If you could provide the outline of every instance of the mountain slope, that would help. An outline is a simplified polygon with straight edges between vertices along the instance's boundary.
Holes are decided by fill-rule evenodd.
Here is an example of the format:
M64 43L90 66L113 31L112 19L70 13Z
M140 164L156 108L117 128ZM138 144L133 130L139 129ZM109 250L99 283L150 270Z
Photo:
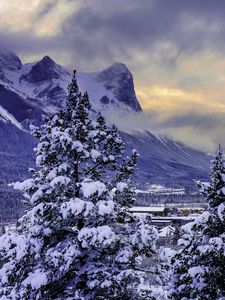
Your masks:
M41 120L41 116L44 112L43 110L38 107L36 103L32 103L31 101L26 100L11 89L7 89L4 85L0 84L0 107L6 111L7 111L9 115L13 116L14 118L18 123L23 121L28 120L35 122L40 122ZM22 127L17 124L16 127ZM15 123L15 120L14 122L11 123ZM1 110L0 113L1 115Z
M34 155L32 151L36 141L26 131L30 122L40 124L42 114L56 111L64 107L67 86L71 78L70 72L63 67L55 63L50 57L46 56L38 62L23 65L16 55L9 53L0 56L0 136L1 140L0 151L0 164L3 166L0 171L0 178L2 185L15 180L20 180L27 176L27 168L34 164ZM148 131L144 132L135 131L131 134L122 133L124 140L127 145L127 151L136 148L140 154L138 169L136 175L136 183L144 187L152 183L158 183L168 186L177 186L194 187L193 179L207 180L209 171L209 158L203 153L192 149L168 139L157 136ZM136 97L134 87L132 74L124 64L117 63L100 72L86 73L78 72L77 77L81 91L88 91L94 110L109 111L113 109L120 113L122 118L126 118L127 114L133 113L137 114L141 111L141 107Z
M17 219L18 215L21 210L21 203L22 195L8 186L9 183L28 178L28 167L34 166L34 156L33 149L36 144L36 140L26 132L20 129L12 122L8 120L8 116L1 117L2 112L0 107L0 221L9 221Z
M208 180L209 168L209 157L203 153L192 149L180 143L177 143L165 137L161 137L154 135L149 131L141 132L136 131L132 134L122 133L123 138L126 142L128 152L135 148L140 155L138 165L138 169L136 173L136 182L143 188L147 188L151 184L156 183L167 186L178 187L184 187L193 190L195 186L194 180L201 180L205 181Z

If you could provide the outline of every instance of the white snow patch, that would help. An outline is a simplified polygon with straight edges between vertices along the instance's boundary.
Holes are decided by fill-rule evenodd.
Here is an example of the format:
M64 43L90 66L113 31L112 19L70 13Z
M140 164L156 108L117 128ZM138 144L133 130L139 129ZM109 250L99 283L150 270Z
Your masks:
M94 206L92 202L84 201L78 198L74 198L69 201L62 204L61 207L61 212L63 216L63 218L65 218L70 214L78 215L82 213L85 215L83 216L87 216L93 208Z
M34 204L37 200L43 196L43 190L42 189L38 189L32 196L30 202L31 200L31 204Z
M100 195L101 197L102 193L106 191L106 187L105 184L99 181L83 181L81 184L81 189L83 194L85 198L87 198L96 193L97 193L99 197Z
M65 176L58 176L54 178L50 183L51 186L54 187L60 185L69 185L67 184L71 181L70 178L69 178Z
M8 121L14 125L21 130L23 130L23 128L21 124L17 121L13 115L12 115L0 105L0 115L7 121Z
M105 225L94 228L85 228L81 229L78 235L78 239L82 242L82 247L86 248L90 245L101 246L108 246L115 242L116 238L116 236L115 234L109 226Z
M225 207L224 203L221 203L218 207L218 215L221 221L224 221L225 217Z
M171 235L173 233L174 233L175 228L170 226L167 226L163 228L159 231L159 236L162 237L167 237Z
M126 184L128 183L122 182L118 182L116 186L117 190L121 192L125 191L123 190L126 189L128 185Z
M47 276L42 270L38 269L33 272L34 273L29 273L28 277L23 281L23 284L26 285L31 285L32 288L37 290L38 289L42 286L47 284L48 280Z
M192 277L196 277L197 275L205 273L204 272L204 271L203 267L197 266L195 267L193 267L188 270L188 274Z
M49 180L52 180L56 177L57 171L54 169L50 171L46 178Z
M18 182L14 183L14 189L21 190L19 191L27 190L33 187L34 182L33 179L28 179L22 182Z
M222 188L221 189L223 194L225 195L225 187L224 187Z
M104 201L100 200L102 201L98 201L97 205L99 214L102 216L103 216L107 214L111 214L113 212L114 208L114 202L109 200L110 201Z
M74 143L73 141L72 149L76 149L77 152L81 152L83 150L83 146L81 142L79 141L75 141Z
M95 161L97 158L101 156L101 153L98 151L94 149L92 149L90 153L91 154L91 158Z

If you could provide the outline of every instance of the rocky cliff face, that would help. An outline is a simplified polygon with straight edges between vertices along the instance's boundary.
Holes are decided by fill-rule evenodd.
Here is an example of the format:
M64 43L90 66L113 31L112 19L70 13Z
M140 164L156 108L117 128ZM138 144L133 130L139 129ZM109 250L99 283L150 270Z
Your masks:
M8 79L6 74L8 70L9 71L13 71L17 72L21 69L22 65L22 63L18 57L15 54L11 53L0 53L0 80L6 83L10 83L10 79Z
M4 69L2 70L7 70L16 71L20 70L22 66L22 63L18 56L12 53L0 53L0 68Z
M141 107L136 96L134 87L133 78L132 74L131 73L125 64L119 63L115 63L110 67L105 70L104 70L97 75L97 80L98 80L103 83L104 87L108 90L112 90L113 93L116 99L121 102L130 107L135 111L137 112L141 111Z

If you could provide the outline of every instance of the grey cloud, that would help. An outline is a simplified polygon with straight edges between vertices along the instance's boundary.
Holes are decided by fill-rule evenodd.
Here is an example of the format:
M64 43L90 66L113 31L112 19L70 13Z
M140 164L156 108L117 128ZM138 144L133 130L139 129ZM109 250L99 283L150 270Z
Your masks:
M181 141L187 145L206 152L209 151L214 151L220 143L225 149L225 134L224 130L225 126L225 113L204 114L200 112L196 112L183 114L177 116L175 114L162 122L159 114L152 112L130 115L125 119L121 117L118 111L110 111L104 116L111 122L115 122L118 127L124 131L130 133L134 130L149 130L155 134L165 135L175 140Z
M223 51L225 43L223 38L225 31L225 2L221 0L169 0L143 0L139 1L133 0L87 0L85 1L76 1L81 4L81 8L72 15L62 26L62 32L53 37L44 38L31 36L32 33L19 34L19 38L8 32L4 33L5 39L5 43L20 52L27 53L45 51L50 54L55 48L59 51L63 51L71 57L71 62L76 61L81 68L95 68L97 65L102 67L116 61L122 61L135 67L136 55L137 52L149 53L149 61L154 60L153 52L155 46L161 42L170 42L177 50L173 56L168 50L168 55L164 52L158 50L158 57L155 63L162 63L162 65L169 68L174 67L179 56L198 51L207 47L212 48L216 51ZM205 28L195 28L191 30L184 30L185 26L185 16L190 16L193 21L204 20ZM36 19L40 19L54 9L58 1L52 1L40 7L37 13ZM211 32L207 29L214 23L218 24L219 28L216 32ZM66 6L68 0L64 0Z
M131 56L135 61L135 50L144 52L147 51L151 52L155 44L161 41L169 41L177 47L177 54L174 58L175 61L180 54L189 53L208 47L217 49L217 46L224 47L224 43L221 38L225 32L224 10L225 6L225 2L220 0L214 1L201 1L175 0L167 1L163 0L145 1L137 1L131 0L122 2L118 0L111 1L93 0L86 3L81 9L68 20L64 26L64 35L69 37L70 44L75 46L75 51L80 48L84 50L83 54L89 54L89 49L92 49L92 55L108 60L116 59L117 53L122 57ZM185 16L191 16L194 21L204 20L205 27L184 31L185 23ZM208 28L215 23L221 28L216 32L211 33ZM162 62L166 62L165 54L162 58ZM168 65L172 65L170 60Z
M39 19L46 15L47 15L53 10L54 10L57 4L57 2L60 0L54 0L53 2L49 2L42 4L42 7L41 5L36 13L36 19Z
M107 0L80 0L81 7L63 23L61 30L56 36L44 37L36 37L32 31L14 33L0 30L0 48L8 49L21 55L42 54L48 54L57 60L57 53L67 55L70 61L69 67L85 70L98 70L107 66L116 61L121 61L127 64L135 74L136 79L145 68L151 76L148 68L153 62L164 72L164 67L173 71L181 56L188 60L188 55L205 49L216 52L224 57L225 43L225 0L219 0ZM206 115L193 113L186 115L174 116L162 123L155 118L147 116L142 120L137 119L141 128L148 128L174 136L174 131L189 127L192 131L197 140L199 132L204 134L210 141L210 145L215 145L219 141L224 140L224 133L225 119L223 115L211 114ZM191 73L189 77L176 78L178 84L182 87L201 85L213 81L206 69L206 76L197 77ZM42 7L37 13L36 20L41 19L54 9L56 1L53 1ZM175 48L174 53L168 48L161 48L164 42ZM125 127L133 126L133 119L126 121ZM144 54L144 59L139 61L138 56Z
M61 45L59 49L59 41L54 37L37 37L32 34L29 32L18 32L14 33L5 31L6 32L0 32L0 51L10 51L20 56L23 55L37 55L40 53L48 54L57 49L60 51L66 51L67 47L65 45Z
M195 147L201 150L214 151L220 143L225 149L225 134L224 130L225 126L225 113L214 113L204 114L200 112L192 112L194 113L189 113L178 116L173 116L165 121L158 124L159 131L163 133L171 136L177 139L177 132L179 132L179 138L185 143L190 146ZM186 131L190 132L188 136L186 136ZM184 133L183 136L180 133L182 133L182 129Z
M179 127L192 126L193 128L197 128L203 130L209 130L217 126L224 126L225 128L225 115L224 113L218 114L220 113L206 114L202 114L199 112L194 112L186 114L185 114L178 116L174 116L163 122L161 124L164 128L173 127Z

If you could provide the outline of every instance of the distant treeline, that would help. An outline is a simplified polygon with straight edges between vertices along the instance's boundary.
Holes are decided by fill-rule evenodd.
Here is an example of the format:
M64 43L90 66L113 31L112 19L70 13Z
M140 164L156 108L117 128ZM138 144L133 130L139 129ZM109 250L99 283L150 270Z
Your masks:
M205 202L204 198L201 194L197 193L191 193L187 192L184 194L174 194L168 195L156 193L157 194L141 194L141 193L136 195L136 200L135 205L142 205L146 206L152 204L161 204L180 203L185 202L194 203Z
M7 185L0 185L0 224L2 223L13 222L17 220L19 218L23 211L22 204L21 199L22 201L22 194L19 192L12 189L12 187L8 187Z

